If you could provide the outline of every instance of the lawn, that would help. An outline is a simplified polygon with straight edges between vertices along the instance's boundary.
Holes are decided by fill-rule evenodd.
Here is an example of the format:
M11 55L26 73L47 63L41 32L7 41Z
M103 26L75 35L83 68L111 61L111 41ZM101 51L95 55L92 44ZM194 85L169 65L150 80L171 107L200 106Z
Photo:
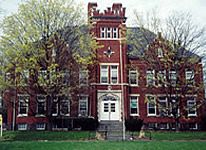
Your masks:
M99 141L79 142L29 142L25 142L22 141L18 142L0 142L0 149L3 150L43 150L47 149L52 150L166 150L164 149L171 150L204 150L206 146L206 142L168 142L170 141L164 142L157 141L143 142L133 142L135 141L129 142L115 142Z

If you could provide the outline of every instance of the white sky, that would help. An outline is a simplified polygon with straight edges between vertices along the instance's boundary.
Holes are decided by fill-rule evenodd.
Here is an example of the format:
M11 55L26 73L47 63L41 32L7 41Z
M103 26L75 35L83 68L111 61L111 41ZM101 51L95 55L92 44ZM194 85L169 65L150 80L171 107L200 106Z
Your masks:
M88 1L89 2L97 2L98 4L98 8L100 8L100 11L112 6L112 3L122 3L124 8L125 6L126 8L126 17L128 17L127 24L128 26L132 26L134 21L134 10L136 10L141 13L143 13L152 9L156 9L159 10L158 12L161 17L166 17L170 12L174 10L186 12L190 12L193 16L194 22L196 22L201 25L201 26L206 25L206 0L75 0L76 3L80 3L84 6L83 7L86 14L87 8ZM8 14L16 11L18 7L18 4L23 0L0 0L0 7L4 9L5 11L4 15L8 15Z

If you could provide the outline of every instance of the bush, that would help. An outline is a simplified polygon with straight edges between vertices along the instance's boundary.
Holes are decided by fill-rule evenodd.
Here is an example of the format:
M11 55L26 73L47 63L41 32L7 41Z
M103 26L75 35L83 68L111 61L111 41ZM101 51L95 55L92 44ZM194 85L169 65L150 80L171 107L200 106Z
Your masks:
M133 119L129 119L125 121L126 130L134 132L135 131L140 131L143 125L143 120L139 119L131 118Z
M74 128L81 128L81 130L88 131L92 131L97 129L98 125L98 120L93 118L82 118L74 120Z

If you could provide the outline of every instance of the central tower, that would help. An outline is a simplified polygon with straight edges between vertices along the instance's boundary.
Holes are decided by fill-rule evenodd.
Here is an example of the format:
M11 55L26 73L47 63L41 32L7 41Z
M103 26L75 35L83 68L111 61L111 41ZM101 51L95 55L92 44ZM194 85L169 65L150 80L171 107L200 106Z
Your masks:
M99 121L123 121L125 116L125 110L127 112L126 99L124 99L126 91L126 83L125 85L127 79L126 74L127 73L125 63L126 65L126 23L125 10L120 3L114 3L112 7L107 8L104 12L100 12L97 8L97 3L88 3L88 14L89 22L92 27L91 32L96 40L100 46L96 51L97 60L98 64L96 65L95 80L93 84L95 91L92 93L94 94L92 98L93 106L93 114L95 114Z

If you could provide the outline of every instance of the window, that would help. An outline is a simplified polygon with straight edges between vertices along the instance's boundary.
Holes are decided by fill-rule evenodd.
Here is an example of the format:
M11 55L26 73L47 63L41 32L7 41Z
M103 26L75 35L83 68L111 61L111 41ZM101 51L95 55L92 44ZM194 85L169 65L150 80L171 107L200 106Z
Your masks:
M36 130L45 130L46 124L44 123L37 123L36 126Z
M107 28L107 38L111 38L111 28Z
M138 85L138 75L137 70L130 70L129 73L129 84L132 85Z
M100 37L102 38L106 38L105 34L105 30L106 31L104 27L103 27L101 28L100 29Z
M80 69L79 76L79 83L81 86L84 85L88 85L88 70L86 70Z
M67 96L62 96L60 99L60 114L62 115L69 116L70 114L70 105L71 97Z
M27 70L23 70L20 75L20 84L23 85L27 85L29 80L29 71Z
M147 96L147 102L148 100L147 104L147 108L148 116L155 116L156 114L156 108L155 97L151 96Z
M111 103L111 112L115 112L115 103Z
M198 127L197 123L189 123L189 129L192 130L197 130L198 128Z
M110 70L111 74L111 83L115 84L118 83L118 67L116 66L110 66L111 72Z
M187 103L188 116L196 116L197 115L196 108L196 103L195 98L188 98Z
M165 70L163 71L159 71L157 76L158 82L158 86L166 86L166 71Z
M88 96L80 96L79 99L79 116L87 116L88 114Z
M18 124L18 130L22 131L27 130L27 124Z
M158 97L158 105L159 115L162 116L167 116L168 114L168 108L167 101L166 97Z
M170 116L175 116L173 115L179 116L180 114L179 104L178 97L170 97L170 101L169 99L170 105L169 103L170 107L169 106L170 109Z
M68 69L66 69L63 71L62 78L62 83L65 85L70 85L70 73Z
M169 127L167 123L160 123L159 125L159 129L165 130L163 129L168 129Z
M53 96L52 109L52 116L57 116L58 114L58 98L56 95L54 98Z
M37 115L45 115L46 111L46 96L44 95L37 95Z
M108 83L108 66L104 65L102 65L100 69L100 83Z
M118 28L113 28L113 38L118 38Z
M38 80L39 84L43 85L43 83L44 85L47 80L47 70L40 70L38 74Z
M18 95L19 106L18 109L18 116L27 116L28 114L28 110L29 96L27 95Z
M109 104L108 103L104 103L104 112L109 112Z
M130 115L133 116L138 116L139 114L139 107L138 100L138 96L130 96Z
M194 85L194 71L192 70L186 70L185 75L186 73L185 77L186 75L186 83L189 87L190 86Z
M158 57L163 57L163 52L162 48L159 48L157 49Z
M148 128L151 129L156 129L156 123L148 123Z
M149 70L145 73L147 73L147 86L151 86L155 85L154 74L154 70Z
M171 86L176 86L177 82L177 76L176 71L169 71L169 75L170 83Z

